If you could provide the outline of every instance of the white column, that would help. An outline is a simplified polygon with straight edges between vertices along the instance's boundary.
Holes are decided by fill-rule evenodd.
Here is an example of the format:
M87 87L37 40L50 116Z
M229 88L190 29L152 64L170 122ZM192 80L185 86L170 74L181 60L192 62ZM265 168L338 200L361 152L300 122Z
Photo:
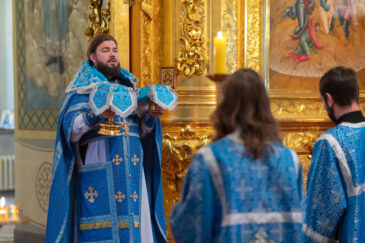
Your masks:
M0 3L0 75L0 111L4 109L14 109L14 95L13 60L13 40L12 35L13 31L12 8L12 0L1 0Z

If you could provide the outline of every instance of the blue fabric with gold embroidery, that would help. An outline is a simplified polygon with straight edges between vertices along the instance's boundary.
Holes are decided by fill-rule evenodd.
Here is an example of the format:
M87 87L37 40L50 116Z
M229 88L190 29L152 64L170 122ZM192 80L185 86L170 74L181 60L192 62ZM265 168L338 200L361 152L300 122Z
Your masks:
M365 242L365 172L364 168L365 164L365 122L358 123L342 123L334 128L329 130L318 139L314 146L311 166L308 174L307 187L306 228L306 242Z
M131 88L124 86L116 84L107 83L102 83L95 86L94 87L91 92L89 101L91 108L96 115L100 115L101 114L108 109L112 110L118 115L122 117L126 117L133 113L137 107L137 103L135 91Z
M147 102L151 102L151 101L155 103L164 109L172 110L176 107L178 98L177 94L173 91L171 87L163 85L150 85L139 89L139 93L137 99L139 103Z
M302 229L304 218L304 198L302 184L302 173L298 157L295 152L278 143L271 143L273 151L257 160L253 160L244 155L246 151L236 132L221 139L201 149L195 156L189 167L183 186L181 201L175 205L169 221L174 238L177 243L186 242L220 242L224 243L231 242L288 242L292 243L304 241L304 233Z
M156 119L154 131L144 138L139 137L139 117L133 114L127 117L126 121L130 123L129 130L129 136L125 136L125 131L122 126L122 136L105 137L96 133L97 126L82 137L79 144L87 143L92 140L102 139L107 145L107 160L100 163L87 165L77 168L76 163L76 149L75 144L70 142L74 119L80 114L86 117L88 125L95 125L103 119L92 114L89 102L89 94L80 94L75 90L69 92L60 113L59 118L53 163L53 179L51 188L46 233L46 243L61 242L73 242L76 234L78 242L140 242L140 206L141 184L141 170L145 171L148 196L154 240L156 242L166 242L166 231L162 193L161 170L162 133L159 119ZM122 121L120 117L116 117L117 122ZM77 74L82 78L82 74Z

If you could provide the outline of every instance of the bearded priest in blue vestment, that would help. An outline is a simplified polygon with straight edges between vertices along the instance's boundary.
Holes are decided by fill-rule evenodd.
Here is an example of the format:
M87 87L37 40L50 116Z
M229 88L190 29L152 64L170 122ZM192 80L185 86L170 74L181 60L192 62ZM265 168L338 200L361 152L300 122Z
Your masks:
M105 243L128 242L166 242L166 232L161 179L161 159L162 137L160 121L158 117L163 113L163 109L155 104L147 103L137 105L134 98L139 95L136 87L137 79L130 73L120 67L116 40L111 35L100 35L91 40L88 50L88 56L89 60L84 63L68 87L66 100L60 112L53 164L53 179L50 196L46 235L46 243L63 242L101 242ZM98 84L120 86L126 86L127 95L114 97L114 101L126 106L126 111L131 111L127 117L120 117L111 109L107 109L101 115L96 115L91 108L89 101L92 94L94 101L106 100L104 96L96 97L97 93L89 94ZM114 122L122 122L121 135L115 136L100 135L98 124L110 118L114 118Z
M263 81L257 73L250 69L240 69L233 74L224 82L223 91L223 99L212 116L213 124L216 130L216 135L214 142L198 151L190 165L184 181L181 199L174 207L169 222L176 243L189 242L231 242L303 242L304 201L301 166L297 154L282 144L279 135L278 125L271 112L269 100Z
M355 71L351 68L337 67L330 70L321 78L319 86L321 97L329 116L336 126L323 134L316 142L313 150L312 161L308 175L307 186L306 220L306 242L365 242L365 119L359 107L359 87Z

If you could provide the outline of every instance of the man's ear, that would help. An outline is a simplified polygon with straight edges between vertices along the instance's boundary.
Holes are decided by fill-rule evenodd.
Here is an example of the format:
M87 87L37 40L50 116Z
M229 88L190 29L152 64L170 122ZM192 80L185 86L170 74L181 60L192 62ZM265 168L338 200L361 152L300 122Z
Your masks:
M90 55L90 59L93 63L95 67L96 65L96 57L95 53L91 53Z
M325 96L325 100L328 107L331 108L334 106L334 102L335 103L332 95L328 93L326 93Z

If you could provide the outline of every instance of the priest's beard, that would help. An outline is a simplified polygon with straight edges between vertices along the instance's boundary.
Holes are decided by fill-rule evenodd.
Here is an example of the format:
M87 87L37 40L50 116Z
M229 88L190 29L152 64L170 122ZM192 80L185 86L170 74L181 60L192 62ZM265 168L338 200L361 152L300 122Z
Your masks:
M114 78L119 76L120 72L120 65L119 61L115 67L110 67L106 64L97 61L96 66L97 70L103 74L105 76L110 79L110 78Z
M334 111L333 106L331 109L327 104L327 102L325 102L325 108L330 119L335 123L336 123L336 119L337 120L335 116L334 115Z

